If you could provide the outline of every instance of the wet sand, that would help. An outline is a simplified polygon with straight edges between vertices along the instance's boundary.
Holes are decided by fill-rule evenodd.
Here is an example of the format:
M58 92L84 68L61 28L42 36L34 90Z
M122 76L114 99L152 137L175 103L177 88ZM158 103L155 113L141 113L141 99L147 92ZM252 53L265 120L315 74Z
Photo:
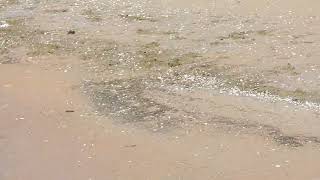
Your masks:
M1 179L8 179L162 179L260 179L314 179L318 177L318 160L319 149L311 145L297 149L277 145L271 140L250 135L227 133L208 127L194 126L187 133L178 131L162 134L154 134L129 126L114 124L105 117L100 117L93 113L85 99L74 87L78 87L79 83L72 72L67 73L47 70L35 65L1 65L1 72L8 76L1 76L1 118Z
M318 62L320 46L318 1L258 1L245 0L239 1L196 1L164 0L160 2L138 1L103 1L81 2L69 0L56 2L30 1L26 2L0 1L0 26L0 93L0 179L8 180L29 179L82 179L86 180L119 179L306 179L316 180L320 178L319 168L320 164L319 81L320 67Z

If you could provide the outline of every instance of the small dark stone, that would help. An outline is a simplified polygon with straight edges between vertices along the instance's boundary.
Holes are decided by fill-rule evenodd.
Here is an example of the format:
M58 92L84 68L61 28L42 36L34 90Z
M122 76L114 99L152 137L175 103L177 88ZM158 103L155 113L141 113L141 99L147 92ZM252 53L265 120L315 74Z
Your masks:
M66 110L65 112L69 113L74 112L76 111L72 110Z
M69 29L68 34L74 34L77 33L73 30L70 30Z

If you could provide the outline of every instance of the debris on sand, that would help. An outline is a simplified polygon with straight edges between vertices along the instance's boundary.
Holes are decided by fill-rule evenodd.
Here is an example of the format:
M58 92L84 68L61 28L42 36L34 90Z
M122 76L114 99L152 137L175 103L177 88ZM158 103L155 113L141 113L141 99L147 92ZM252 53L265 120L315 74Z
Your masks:
M64 112L68 113L72 113L76 111L72 110L67 110Z
M133 145L126 145L123 147L128 148L133 148L137 146L136 144L131 144Z
M72 35L76 33L74 30L69 30L67 34Z

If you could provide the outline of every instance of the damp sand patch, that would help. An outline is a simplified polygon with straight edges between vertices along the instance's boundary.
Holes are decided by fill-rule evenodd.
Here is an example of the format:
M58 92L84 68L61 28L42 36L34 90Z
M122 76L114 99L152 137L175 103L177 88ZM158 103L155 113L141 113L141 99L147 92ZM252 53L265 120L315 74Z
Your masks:
M94 104L97 110L101 115L110 116L118 123L136 125L145 128L154 132L167 131L170 129L177 127L176 122L171 120L170 118L177 110L171 107L153 100L143 93L149 89L149 84L152 84L152 79L135 78L133 79L121 79L104 82L91 82L89 81L84 83L83 88L86 93Z

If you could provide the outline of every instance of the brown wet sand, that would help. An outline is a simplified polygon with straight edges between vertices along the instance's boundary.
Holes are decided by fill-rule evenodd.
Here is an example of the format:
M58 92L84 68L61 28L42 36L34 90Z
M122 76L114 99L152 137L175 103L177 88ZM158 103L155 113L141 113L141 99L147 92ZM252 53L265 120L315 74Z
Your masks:
M288 147L275 145L272 141L257 136L226 134L206 128L199 128L195 127L186 135L178 132L166 134L154 134L128 126L115 125L105 118L98 117L91 113L84 98L80 94L76 88L80 84L72 72L68 72L49 70L37 65L0 65L1 103L0 115L1 119L1 179L7 180L30 179L128 179L315 179L320 178L318 169L320 160L318 147L306 146L296 149ZM71 110L75 112L65 112Z

